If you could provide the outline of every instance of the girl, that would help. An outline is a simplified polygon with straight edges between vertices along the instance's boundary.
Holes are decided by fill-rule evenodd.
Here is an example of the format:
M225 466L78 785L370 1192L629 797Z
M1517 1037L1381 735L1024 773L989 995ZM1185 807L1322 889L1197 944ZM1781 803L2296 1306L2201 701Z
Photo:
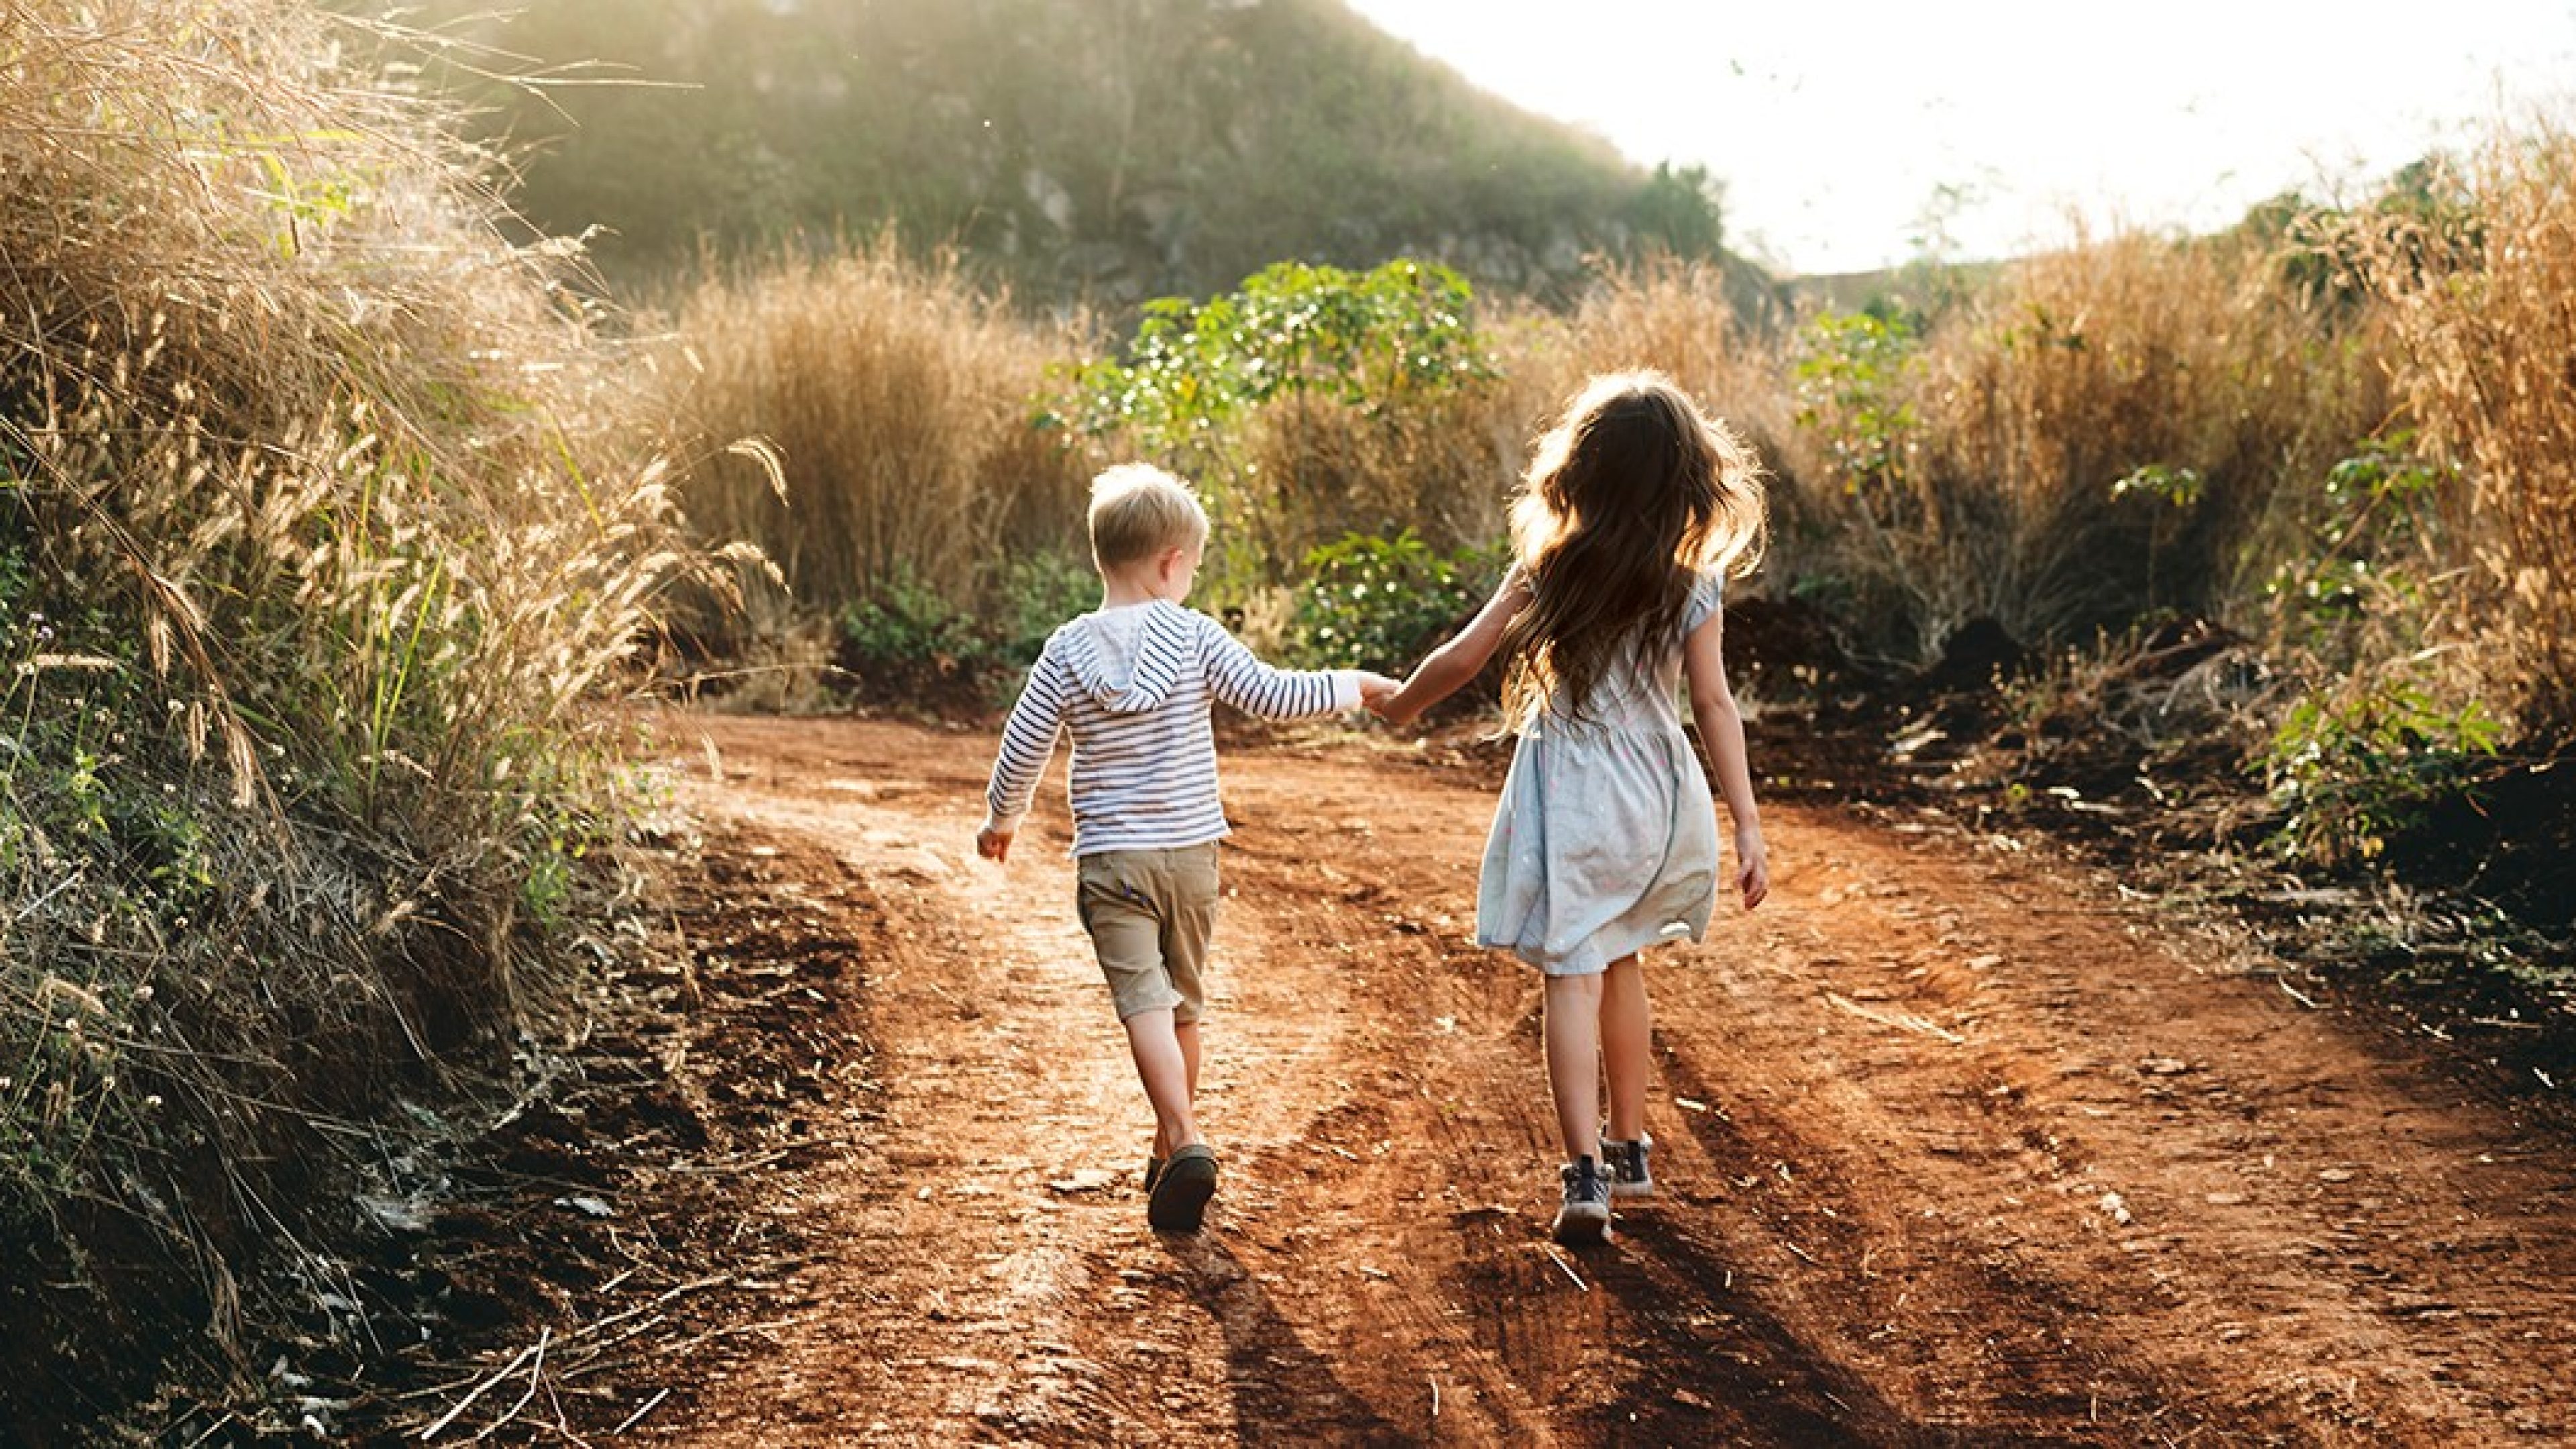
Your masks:
M1764 525L1759 469L1748 448L1659 374L1641 371L1595 378L1540 442L1510 517L1516 564L1466 631L1428 656L1377 712L1402 724L1474 678L1497 650L1506 658L1505 716L1519 737L1483 860L1478 909L1479 943L1509 949L1545 974L1545 1055L1566 1161L1554 1236L1567 1244L1608 1241L1611 1198L1651 1192L1643 1118L1649 1075L1649 1009L1637 953L1648 944L1702 936L1711 913L1719 865L1714 803L1675 706L1681 677L1734 826L1738 888L1748 910L1767 895L1767 862L1747 765L1742 724L1721 664L1720 607L1725 576L1754 556ZM1610 1120L1603 1134L1598 1086L1606 1062Z

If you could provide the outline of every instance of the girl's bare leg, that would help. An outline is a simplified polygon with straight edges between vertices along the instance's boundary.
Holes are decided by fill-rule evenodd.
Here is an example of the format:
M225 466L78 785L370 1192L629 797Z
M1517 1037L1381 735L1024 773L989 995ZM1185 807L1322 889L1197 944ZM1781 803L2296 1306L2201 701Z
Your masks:
M1600 1045L1603 975L1594 975L1545 978L1544 1037L1550 1084L1567 1159L1587 1157L1600 1161Z
M1620 1141L1637 1141L1644 1133L1645 1106L1652 1074L1650 1009L1639 959L1632 955L1613 962L1604 973L1600 1017L1600 1032L1609 1100L1609 1136Z

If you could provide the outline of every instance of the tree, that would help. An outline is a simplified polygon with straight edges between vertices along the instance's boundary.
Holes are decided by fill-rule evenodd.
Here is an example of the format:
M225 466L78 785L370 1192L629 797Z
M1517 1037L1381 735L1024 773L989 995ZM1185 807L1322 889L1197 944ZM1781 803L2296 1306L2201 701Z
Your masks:
M1722 252L1723 182L1712 177L1703 165L1675 167L1668 161L1661 163L1625 206L1625 220L1639 240L1687 259L1713 258Z

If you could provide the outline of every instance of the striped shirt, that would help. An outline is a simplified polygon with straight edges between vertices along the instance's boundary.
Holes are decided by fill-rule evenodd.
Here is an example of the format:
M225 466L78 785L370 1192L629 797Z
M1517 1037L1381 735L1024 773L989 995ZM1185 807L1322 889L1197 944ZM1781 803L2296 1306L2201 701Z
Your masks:
M1267 666L1212 618L1165 600L1086 613L1051 635L1008 718L987 794L988 828L1015 832L1060 736L1070 731L1073 744L1068 786L1075 827L1074 855L1189 846L1221 838L1231 830L1220 806L1211 699L1259 717L1285 721L1357 708L1360 676L1356 671L1287 672Z

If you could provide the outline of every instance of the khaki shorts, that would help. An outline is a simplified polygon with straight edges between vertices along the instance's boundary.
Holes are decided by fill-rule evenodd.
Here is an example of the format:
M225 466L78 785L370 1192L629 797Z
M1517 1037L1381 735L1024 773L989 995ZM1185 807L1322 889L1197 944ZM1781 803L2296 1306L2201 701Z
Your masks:
M1210 842L1184 848L1105 852L1081 857L1077 863L1078 907L1122 1021L1147 1010L1171 1009L1180 1025L1199 1021L1203 1007L1201 979L1215 918L1218 895L1217 844Z

